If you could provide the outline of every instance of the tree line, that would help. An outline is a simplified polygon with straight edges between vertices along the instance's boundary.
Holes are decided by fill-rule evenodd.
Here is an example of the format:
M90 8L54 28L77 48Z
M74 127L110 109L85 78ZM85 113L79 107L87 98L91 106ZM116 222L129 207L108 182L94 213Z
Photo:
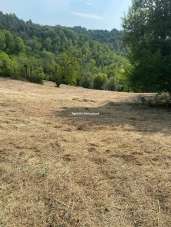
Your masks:
M82 86L88 88L115 90L124 90L124 74L129 64L128 61L124 55L124 49L122 46L121 35L122 33L116 30L110 32L104 31L89 30L79 27L70 28L59 26L43 26L35 24L30 21L25 22L19 19L13 14L4 14L0 11L0 76L4 76L32 81L32 82L43 83L43 80L50 80L59 83ZM116 35L110 37L111 33ZM111 40L114 40L113 44Z
M32 23L32 20L26 22L17 18L15 14L4 14L0 11L0 76L9 76L13 78L29 80L35 82L41 83L45 80L49 80L57 82L58 84L63 83L73 85L77 85L89 88L125 91L148 92L167 92L171 93L171 0L132 0L132 4L127 15L123 18L123 31L119 31L115 29L111 31L95 30L88 30L81 27L43 26Z

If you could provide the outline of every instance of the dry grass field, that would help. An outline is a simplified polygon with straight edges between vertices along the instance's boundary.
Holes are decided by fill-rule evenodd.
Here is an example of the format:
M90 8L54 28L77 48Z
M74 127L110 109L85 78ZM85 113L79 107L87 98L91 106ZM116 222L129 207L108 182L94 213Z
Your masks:
M171 110L150 108L141 106L134 103L138 94L99 91L63 86L57 88L51 83L47 83L43 86L14 80L0 79L0 227L171 227ZM87 113L81 115L75 113ZM94 115L91 113L99 113Z

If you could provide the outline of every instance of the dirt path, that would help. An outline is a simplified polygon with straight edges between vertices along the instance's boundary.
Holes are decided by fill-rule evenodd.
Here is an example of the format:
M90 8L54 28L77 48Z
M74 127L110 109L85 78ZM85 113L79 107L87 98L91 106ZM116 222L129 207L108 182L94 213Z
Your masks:
M7 227L118 227L171 227L171 111L162 109L146 108L133 104L137 95L133 94L90 90L64 86L56 88L50 82L43 86L19 81L0 79L0 227Z

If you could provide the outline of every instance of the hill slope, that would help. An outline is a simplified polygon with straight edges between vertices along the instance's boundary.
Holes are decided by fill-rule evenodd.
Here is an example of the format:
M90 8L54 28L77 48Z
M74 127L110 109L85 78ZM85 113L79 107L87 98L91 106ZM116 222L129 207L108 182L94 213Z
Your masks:
M31 39L34 37L38 38L40 42L41 41L46 38L50 38L52 42L57 42L58 46L62 48L68 45L72 42L77 42L81 38L85 40L92 40L97 41L108 46L116 52L122 52L123 47L122 46L122 32L117 30L118 29L113 29L112 31L102 30L87 30L86 28L78 27L67 27L58 25L56 26L45 26L39 25L34 23L30 20L26 22L20 19L14 14L5 14L1 12L0 13L0 29L6 29L12 32L14 32L18 35L27 40ZM55 48L51 48L52 52L55 52ZM46 46L43 47L46 49Z
M17 79L27 80L38 83L42 83L43 80L57 81L59 83L82 86L88 88L92 88L110 90L114 90L125 87L124 79L121 79L125 71L126 73L129 64L127 60L123 55L122 40L122 33L116 30L112 30L111 32L105 31L87 30L83 28L77 27L72 28L59 26L43 26L35 24L30 21L25 22L19 19L14 14L4 14L0 11L0 76L11 77Z
M37 85L19 81L0 79L0 197L0 225L8 227L31 227L63 226L116 227L133 227L138 226L154 227L158 226L169 227L171 223L171 196L170 192L171 184L169 173L171 164L171 113L164 110L158 110L139 107L131 104L137 95L129 93L123 93L89 90L81 88L67 87L55 88L53 83L49 83L44 86ZM77 116L71 113L95 113L100 115L93 116L91 115Z

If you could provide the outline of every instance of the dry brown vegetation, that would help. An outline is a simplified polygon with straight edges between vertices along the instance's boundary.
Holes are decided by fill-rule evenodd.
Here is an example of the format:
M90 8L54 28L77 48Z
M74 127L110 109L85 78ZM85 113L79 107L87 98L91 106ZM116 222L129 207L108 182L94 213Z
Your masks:
M171 113L169 109L159 109L144 107L133 104L137 94L89 90L63 86L57 89L54 84L48 83L43 86L19 81L0 79L0 227L119 227L171 227ZM73 116L71 112L99 112L100 116Z

